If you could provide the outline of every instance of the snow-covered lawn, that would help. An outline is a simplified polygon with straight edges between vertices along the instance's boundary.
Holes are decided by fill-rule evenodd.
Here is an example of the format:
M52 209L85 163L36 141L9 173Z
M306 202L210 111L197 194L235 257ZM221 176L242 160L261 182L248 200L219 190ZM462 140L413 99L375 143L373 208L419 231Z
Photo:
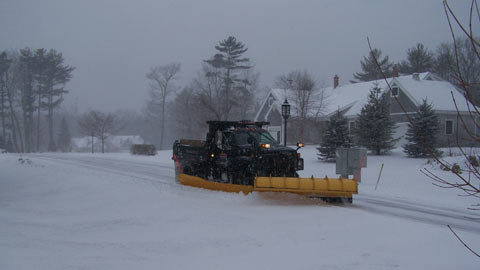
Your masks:
M399 151L389 156L368 156L367 167L363 170L359 193L354 199L353 205L334 205L290 194L234 194L211 191L182 186L175 183L170 151L163 151L154 157L132 156L128 154L72 154L49 153L24 155L0 154L0 269L479 269L480 261L457 241L445 225L449 223L472 248L480 251L480 212L466 210L470 205L479 202L471 197L459 197L457 191L437 188L419 170L425 167L435 169L436 173L449 177L450 173L428 166L425 159L408 159ZM306 169L301 176L335 176L335 164L317 161L314 146L301 149ZM375 186L382 162L385 166L377 190Z

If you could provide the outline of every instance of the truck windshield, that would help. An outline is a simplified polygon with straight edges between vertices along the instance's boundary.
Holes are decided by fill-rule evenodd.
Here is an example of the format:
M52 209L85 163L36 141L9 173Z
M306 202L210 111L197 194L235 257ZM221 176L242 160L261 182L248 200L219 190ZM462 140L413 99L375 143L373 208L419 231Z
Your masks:
M257 143L262 144L269 144L276 145L277 141L266 131L262 130L257 130L255 131L242 131L235 133L235 139L237 144L240 145L251 144L248 142L248 138L253 138Z

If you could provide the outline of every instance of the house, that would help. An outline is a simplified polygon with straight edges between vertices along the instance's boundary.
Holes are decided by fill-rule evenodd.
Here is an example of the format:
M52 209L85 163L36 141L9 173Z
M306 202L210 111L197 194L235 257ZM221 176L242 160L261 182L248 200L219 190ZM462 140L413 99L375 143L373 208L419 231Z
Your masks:
M265 127L279 143L284 141L283 135L284 123L281 113L281 104L287 100L291 107L291 114L288 120L288 132L287 136L289 142L318 142L319 138L319 131L308 127L316 124L325 114L324 109L327 98L325 95L325 89L318 89L311 91L297 91L289 89L272 89L268 94L262 103L261 106L254 119L256 121L265 121L270 122L269 126Z
M124 136L117 135L113 135L108 137L105 141L105 152L124 152L129 151L132 144L141 144L145 143L142 137L138 135L122 135ZM86 136L87 137L76 138L72 138L72 150L75 152L90 152L92 147L92 137ZM93 137L94 152L101 152L101 142L97 137Z
M315 134L310 137L305 137L305 143L319 143L325 122L338 110L349 120L349 130L352 130L355 124L355 120L361 109L367 102L369 93L374 86L378 85L386 95L387 101L390 105L391 118L397 123L394 138L403 138L397 142L397 146L402 146L405 142L404 136L408 127L408 118L401 106L409 116L415 114L419 105L427 98L427 103L431 103L439 121L438 141L441 146L456 146L457 135L461 145L469 145L474 144L463 127L464 123L471 132L477 134L475 120L469 112L474 109L472 105L468 103L461 92L452 84L441 79L433 73L426 72L403 76L396 76L387 79L390 88L384 80L370 81L344 85L339 85L338 75L334 79L334 86L323 89L322 95L321 108L312 108L311 121L308 134ZM259 111L255 120L272 122L267 129L282 140L283 127L279 109L285 97L290 101L293 91L272 89ZM294 132L288 128L288 138L292 138ZM297 103L291 102L293 111ZM294 120L296 115L291 115Z

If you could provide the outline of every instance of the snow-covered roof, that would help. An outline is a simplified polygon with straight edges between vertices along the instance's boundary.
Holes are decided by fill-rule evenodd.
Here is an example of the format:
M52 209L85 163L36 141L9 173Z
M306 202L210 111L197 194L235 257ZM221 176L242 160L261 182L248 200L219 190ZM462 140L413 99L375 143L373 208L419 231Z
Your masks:
M329 97L329 101L326 105L325 111L328 116L338 110L343 110L348 109L345 115L353 115L358 113L363 106L363 105L367 103L367 98L370 91L375 85L375 83L378 83L378 86L383 89L386 85L385 81L375 81L363 82L341 86L336 88L330 87L326 89L326 92Z
M448 111L456 111L455 105L452 99L452 92L460 111L468 111L467 104L462 94L449 82L438 80L438 77L430 73L426 72L424 73L418 73L418 80L412 75L401 76L387 79L390 85L400 87L415 104L420 105L425 97L429 103L432 103L435 110ZM334 113L337 109L346 110L345 116L354 116L360 113L362 107L367 103L369 93L376 83L385 93L390 90L384 79L378 80L351 84L340 86L336 88L330 87L326 89L326 93L329 97L329 101L325 110L327 115Z
M422 79L418 80L415 79L411 76L403 76L394 79L398 86L404 90L417 105L420 105L424 99L433 104L434 110L456 111L455 104L452 98L452 93L460 111L468 111L467 103L465 97L450 83L446 81L439 81Z
M457 90L451 83L444 81L433 73L425 72L417 75L406 75L387 79L391 87L395 86L401 88L411 101L418 106L426 98L436 111L448 111L455 112L456 108L452 98L452 94L456 101L459 111L466 112L469 110L467 103L462 93ZM320 89L313 92L310 98L308 116L318 117L329 116L338 110L345 111L345 116L350 117L354 117L359 114L362 108L368 101L368 96L372 88L377 84L385 93L390 90L384 79L371 81L355 83L339 86L335 88L331 87ZM298 116L298 106L299 100L297 91L281 89L272 89L267 97L264 101L262 107L269 106L267 103L273 96L273 107L279 112L281 112L281 105L286 97L291 105L291 114L293 117ZM259 110L255 119L258 119L261 111Z

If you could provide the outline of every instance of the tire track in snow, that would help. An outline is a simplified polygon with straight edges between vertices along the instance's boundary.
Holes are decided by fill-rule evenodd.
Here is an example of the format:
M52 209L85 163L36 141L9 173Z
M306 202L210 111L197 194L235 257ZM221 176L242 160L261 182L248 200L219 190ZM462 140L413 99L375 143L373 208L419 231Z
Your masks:
M367 195L358 195L354 200L354 207L365 211L414 220L421 222L443 226L451 225L453 228L478 233L480 233L480 215L472 212L462 211L461 210L422 204L414 202L410 202L403 200L393 199Z
M425 223L443 226L450 225L454 228L477 233L480 233L480 214L460 210L456 209L423 204L402 199L388 198L362 194L355 196L352 208L384 215L387 215L414 220ZM139 161L133 161L121 160L113 158L103 157L63 156L59 156L47 154L37 154L31 157L58 162L75 166L79 166L99 171L120 175L147 182L154 185L159 184L180 187L180 185L175 182L173 165L169 166L165 164L151 164Z
M148 182L152 184L160 184L174 186L179 186L175 181L173 167L169 167L165 165L159 164L159 166L152 164L147 164L136 162L121 161L114 159L90 157L86 158L80 157L62 157L51 155L43 155L39 154L31 157L49 161L58 162L69 165L77 166L103 172L111 173L122 176L131 177L131 178Z

